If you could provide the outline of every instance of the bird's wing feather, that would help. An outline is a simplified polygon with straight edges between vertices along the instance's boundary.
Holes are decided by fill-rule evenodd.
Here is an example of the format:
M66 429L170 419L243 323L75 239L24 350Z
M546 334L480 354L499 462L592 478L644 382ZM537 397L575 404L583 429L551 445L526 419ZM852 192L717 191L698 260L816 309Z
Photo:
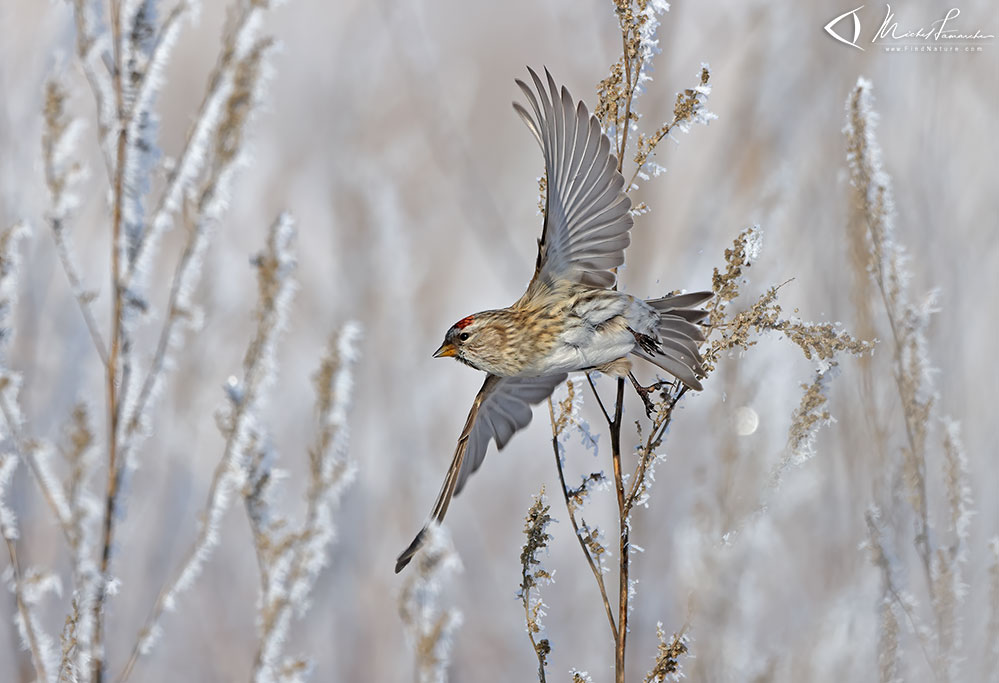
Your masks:
M519 377L503 378L490 374L486 378L473 403L458 441L453 458L430 516L430 523L439 523L444 519L452 497L461 491L470 475L482 465L490 440L494 440L501 450L516 432L528 425L532 418L531 406L546 399L557 386L566 379L566 374L538 377ZM397 573L408 564L422 544L426 530L426 525L398 558L395 569Z
M611 142L602 132L596 116L591 116L582 100L575 104L567 89L558 87L546 69L547 87L533 70L529 70L536 90L517 79L517 83L525 95L531 111L516 102L514 108L539 142L544 155L547 181L545 220L532 287L560 280L569 280L593 286L611 287L617 279L613 269L624 262L623 252L630 242L629 231L633 223L630 213L631 201L624 192L624 178L617 170L617 159L611 152Z

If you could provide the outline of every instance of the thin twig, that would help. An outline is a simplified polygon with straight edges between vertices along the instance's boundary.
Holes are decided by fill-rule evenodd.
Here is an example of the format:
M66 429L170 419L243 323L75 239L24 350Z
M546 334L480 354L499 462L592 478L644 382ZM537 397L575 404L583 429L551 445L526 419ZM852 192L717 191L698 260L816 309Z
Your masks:
M77 54L94 98L99 137L99 145L109 181L113 180L114 174L114 166L109 151L104 143L110 131L110 124L107 118L106 93L97 74L88 60L90 51L96 42L96 38L87 31L86 12L86 6L89 0L73 0L73 11L76 28L76 36Z
M16 548L16 541L12 538L4 535L15 582L15 597L19 613L23 624L25 635L31 654L38 680L43 681L48 680L41 648L32 615L24 598L23 576L19 564Z
M13 443L18 458L27 464L39 486L46 501L59 524L68 542L72 543L72 532L69 526L69 521L57 503L55 495L49 487L50 479L44 475L42 466L38 462L33 450L27 447L24 439L17 425L18 423L4 393L0 391L0 408L8 427Z
M593 381L590 372L586 372L586 377L593 392L599 406L607 422L611 424L612 418L606 409Z
M178 306L186 274L192 263L206 228L202 220L192 228L172 278L166 315L158 339L155 354L143 381L131 415L128 420L127 431L129 435L135 434L140 425L140 420L152 395L156 382L161 375L164 367L175 327L183 316Z
M633 95L631 60L629 56L629 52L627 36L627 31L622 33L623 49L623 55L625 67L626 85L628 96L626 100L624 121L622 126L621 137L617 167L618 172L622 172L627 142L628 134L630 126L630 120ZM631 186L625 187L625 192Z
M626 496L625 513L629 516L644 483L648 467L654 457L654 451L671 422L674 409L680 399L688 389L684 384L671 400L666 412L653 427L652 431L646 441L642 456L636 469L628 495Z
M142 263L161 224L166 221L183 189L183 184L190 179L188 173L191 166L200 162L200 142L209 135L214 119L206 114L228 95L223 85L232 67L241 58L236 48L244 41L254 26L253 17L263 9L263 3L256 2L243 3L243 11L238 17L229 38L223 46L218 60L209 77L205 94L193 119L193 123L187 135L181 152L168 179L165 187L146 227L138 236L134 248L134 255L126 266L124 281L126 285L130 285L138 267Z
M658 133L649 144L649 154L642 160L640 164L637 164L631 178L625 188L632 188L639 174L649 160L653 155L653 151L662 140L668 136L678 121L675 114L673 120Z
M555 417L551 398L549 396L548 403L552 428L552 443L560 482L570 520L574 533L597 583L613 638L617 642L618 632L609 598L606 589L603 574L595 562L590 551L582 537L570 499L569 491L566 483L562 461L559 451Z
M106 347L98 328L96 320L90 305L90 301L85 290L80 276L73 262L63 233L64 227L60 219L52 219L51 224L53 236L57 254L70 285L71 290L83 317L97 353L106 369L108 364L108 357Z
M164 612L177 596L195 577L208 552L218 543L218 525L227 507L228 496L235 477L244 472L247 466L239 461L247 447L246 442L258 400L265 384L272 376L272 358L276 336L282 327L290 294L293 290L288 270L295 266L287 250L293 235L290 219L282 214L275 221L271 228L267 252L257 258L260 298L256 315L258 326L243 360L244 378L236 394L230 397L233 407L226 421L226 441L222 456L214 471L197 535L174 574L162 586L132 648L129 658L116 681L125 681L134 669L140 655L144 654L153 641L156 627Z
M94 644L93 683L102 683L105 657L104 646L103 611L107 592L108 575L121 474L118 455L118 423L120 400L118 389L118 368L122 342L123 292L121 286L121 248L125 191L125 180L129 127L126 123L124 98L121 19L122 7L121 0L112 0L110 22L114 56L112 77L116 108L116 121L119 126L113 188L113 203L111 233L111 260L112 264L111 291L113 299L111 329L111 342L106 372L108 427L108 464L106 500L102 530L100 569L100 587L94 601Z
M262 372L255 359L249 360L245 396L235 409L232 419L232 431L227 439L223 456L215 469L209 489L205 507L208 516L203 519L197 537L190 547L174 576L162 586L125 666L116 680L120 683L128 679L142 652L142 645L166 609L167 598L177 590L181 580L206 546L213 527L213 520L207 518L215 508L214 503L224 479L234 465L233 461L237 453L237 442L243 421L248 417Z
M625 656L628 627L627 622L628 618L630 551L630 522L626 514L625 505L624 488L620 458L621 430L623 414L624 392L624 378L618 378L614 418L609 426L615 487L619 511L620 540L619 547L619 582L618 627L615 645L615 671L617 683L625 683Z

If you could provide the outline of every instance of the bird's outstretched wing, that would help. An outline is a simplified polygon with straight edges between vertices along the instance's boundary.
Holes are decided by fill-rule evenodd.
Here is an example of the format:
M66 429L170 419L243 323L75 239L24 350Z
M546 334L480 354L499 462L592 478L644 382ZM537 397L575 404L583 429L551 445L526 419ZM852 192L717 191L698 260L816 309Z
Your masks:
M566 374L538 377L521 377L502 378L490 373L476 396L457 444L454 455L431 513L429 522L442 522L453 495L459 493L470 475L478 469L484 459L490 439L495 441L499 449L503 448L515 433L529 424L532 418L531 406L545 400L566 378ZM426 525L398 558L395 568L396 574L407 565L423 543L426 530Z
M617 169L617 159L611 152L611 142L602 132L597 118L590 115L583 101L575 103L565 87L558 88L546 68L547 87L533 70L529 69L537 94L521 80L516 81L528 100L533 115L522 105L514 103L514 107L540 144L544 155L547 180L545 221L539 249L535 274L528 292L540 284L549 284L557 280L568 280L599 287L610 287L617 281L613 269L624 262L624 250L630 242L629 231L633 223L630 213L631 201L624 192L624 178Z

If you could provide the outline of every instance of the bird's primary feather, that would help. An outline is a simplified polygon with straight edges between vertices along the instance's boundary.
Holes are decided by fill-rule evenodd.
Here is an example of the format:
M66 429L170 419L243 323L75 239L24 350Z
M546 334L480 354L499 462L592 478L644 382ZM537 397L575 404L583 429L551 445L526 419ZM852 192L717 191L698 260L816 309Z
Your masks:
M631 201L624 191L624 179L617 169L617 159L611 152L611 141L602 133L598 120L589 114L583 101L575 105L566 87L558 88L546 68L547 87L533 70L528 69L538 94L522 81L517 80L534 114L515 102L514 107L541 145L545 161L547 181L545 220L535 274L528 291L562 280L603 288L611 287L617 281L614 269L624 263L624 250L630 243L629 231L633 223L630 213Z
M440 492L431 513L430 521L437 524L444 519L452 497L461 491L469 476L479 468L483 462L490 438L495 441L499 450L505 446L514 433L527 426L533 417L531 407L547 398L566 378L565 374L536 377L523 377L503 378L490 374L486 378L471 408ZM397 573L407 565L422 543L426 527L424 527L410 545L398 558L395 569Z

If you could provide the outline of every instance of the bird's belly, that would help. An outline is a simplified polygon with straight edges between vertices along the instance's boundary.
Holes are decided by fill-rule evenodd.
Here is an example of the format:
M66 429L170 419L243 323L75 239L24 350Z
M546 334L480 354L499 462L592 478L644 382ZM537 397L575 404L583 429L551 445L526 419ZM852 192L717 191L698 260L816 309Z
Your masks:
M629 354L635 346L635 339L628 329L603 332L591 332L586 339L562 338L548 354L523 368L520 375L545 375L584 370L610 363Z

